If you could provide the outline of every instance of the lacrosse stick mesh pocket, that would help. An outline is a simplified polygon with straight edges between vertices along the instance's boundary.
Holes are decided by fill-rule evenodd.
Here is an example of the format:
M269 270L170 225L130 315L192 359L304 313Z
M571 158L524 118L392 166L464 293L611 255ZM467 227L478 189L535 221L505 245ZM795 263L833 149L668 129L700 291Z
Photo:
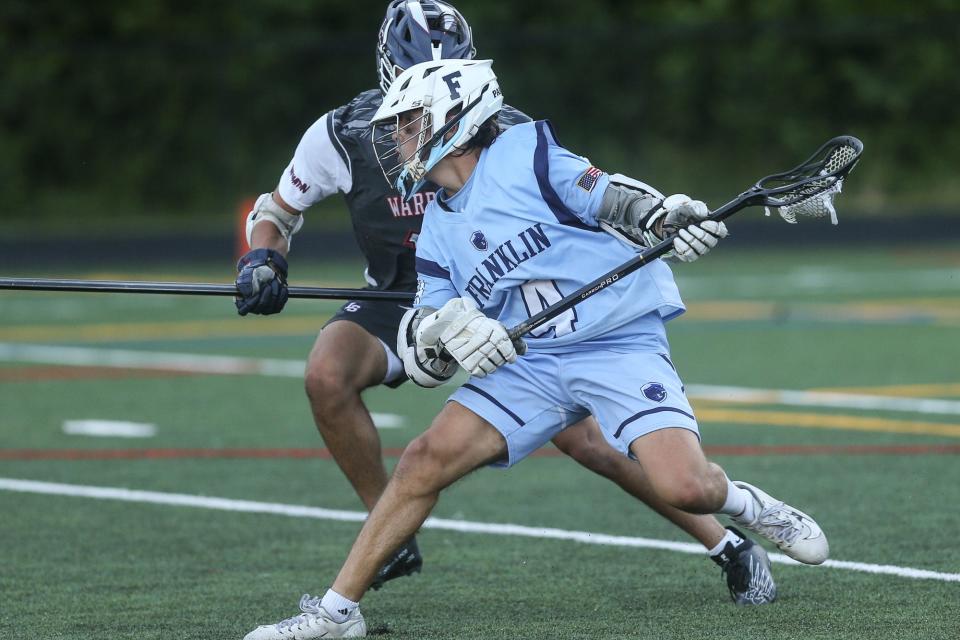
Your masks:
M795 189L783 194L780 199L784 201L783 205L775 207L779 215L787 222L793 224L797 223L797 216L817 218L829 215L832 224L836 225L838 221L836 210L833 203L834 198L842 191L843 177L837 177L837 173L855 161L859 155L859 151L850 145L840 145L830 150L823 162L815 167L816 173L810 177L823 176L817 179L806 181Z
M798 216L817 218L830 216L832 225L838 224L837 214L833 202L835 196L841 192L843 179L830 178L835 183L828 188L793 204L777 207L778 214L788 223L795 224Z

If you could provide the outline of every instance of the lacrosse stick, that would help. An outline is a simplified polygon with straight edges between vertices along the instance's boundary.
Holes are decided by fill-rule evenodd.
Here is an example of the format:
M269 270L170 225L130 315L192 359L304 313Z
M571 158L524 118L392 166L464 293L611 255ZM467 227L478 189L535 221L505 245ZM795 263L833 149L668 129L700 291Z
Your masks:
M818 218L829 215L833 224L838 222L832 199L841 191L843 180L856 164L863 150L862 142L853 136L840 136L827 141L805 162L791 170L762 178L752 187L710 214L707 219L721 221L746 207L764 206L768 215L771 207L776 209L785 221L796 224L798 216ZM654 246L646 249L631 260L603 275L509 330L510 338L516 342L519 338L648 263L672 250L676 234L672 234Z
M237 296L238 292L234 284L131 281L84 280L25 278L0 278L0 289L44 291L96 292L148 293L157 294ZM414 294L405 292L352 289L305 287L288 287L289 298L299 298L345 300L413 302Z

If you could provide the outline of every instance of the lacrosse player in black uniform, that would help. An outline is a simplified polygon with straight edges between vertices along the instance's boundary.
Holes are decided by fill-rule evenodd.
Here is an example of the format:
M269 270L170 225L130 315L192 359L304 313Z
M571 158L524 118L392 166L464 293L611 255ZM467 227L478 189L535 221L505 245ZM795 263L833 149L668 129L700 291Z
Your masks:
M247 238L252 249L239 260L237 312L267 315L280 312L287 299L287 256L291 238L303 224L302 211L330 195L342 193L350 213L356 239L366 261L365 280L375 290L413 292L416 286L415 245L425 207L434 195L435 187L428 184L407 202L385 179L371 142L370 121L391 83L407 67L430 60L475 57L471 31L463 16L452 6L438 0L392 0L379 34L377 57L380 88L362 92L350 102L323 115L304 134L275 191L261 195L247 218ZM393 302L349 301L324 325L309 356L304 383L316 425L332 455L369 511L388 483L379 436L360 395L364 389L383 384L395 388L408 379L396 350L398 327L406 307ZM733 601L742 604L762 604L774 601L776 592L764 551L734 529L724 529L713 516L695 516L672 508L654 498L641 466L619 454L606 443L591 417L559 433L553 443L585 467L610 479L700 541L723 570ZM410 540L384 565L372 586L378 589L385 581L418 572L423 562L415 539ZM504 128L530 119L506 105L498 118Z

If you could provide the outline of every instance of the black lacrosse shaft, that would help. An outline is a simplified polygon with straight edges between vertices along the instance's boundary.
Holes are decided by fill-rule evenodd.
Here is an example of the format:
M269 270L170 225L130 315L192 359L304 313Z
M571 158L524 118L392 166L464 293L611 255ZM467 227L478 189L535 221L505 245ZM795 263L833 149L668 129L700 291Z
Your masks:
M108 292L181 295L202 295L237 296L235 284L129 281L87 280L25 278L0 278L0 289L16 290L81 292ZM415 294L404 292L383 291L360 289L325 288L311 287L288 287L289 298L411 302Z
M509 330L509 337L514 341L607 287L617 282L623 277L642 267L652 260L666 253L672 248L673 238L669 237L656 245L645 250L632 259L582 287L553 305L544 309L527 320L518 324Z
M514 341L607 287L617 282L622 278L672 250L676 234L672 234L657 244L644 250L634 258L592 281L553 305L532 316L509 330L509 337ZM721 221L753 203L756 198L753 188L712 212L707 219Z
M25 278L0 278L0 290L64 291L69 292L112 292L152 294L237 296L237 290L233 284L87 280ZM629 261L607 273L551 306L532 316L509 331L511 339L515 340L655 259L670 251L676 235L671 235L653 247L648 248ZM413 302L413 293L355 289L300 287L288 287L289 298L377 301ZM752 203L755 195L751 189L713 212L708 218L720 221Z

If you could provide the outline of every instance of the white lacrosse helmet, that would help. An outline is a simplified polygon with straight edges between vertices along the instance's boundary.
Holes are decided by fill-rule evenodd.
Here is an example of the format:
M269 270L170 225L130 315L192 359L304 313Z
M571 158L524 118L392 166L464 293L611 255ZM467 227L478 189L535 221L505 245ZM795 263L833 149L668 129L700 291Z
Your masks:
M443 158L464 145L477 134L482 124L501 110L503 99L496 77L492 70L492 60L473 60L447 59L416 64L399 75L389 88L372 120L373 142L380 165L388 182L395 185L405 199L413 195L424 183L426 174ZM402 134L405 139L416 137L416 148L405 158L398 154L399 139L395 139L400 114L416 110L410 123L405 125ZM453 131L448 140L444 138Z

